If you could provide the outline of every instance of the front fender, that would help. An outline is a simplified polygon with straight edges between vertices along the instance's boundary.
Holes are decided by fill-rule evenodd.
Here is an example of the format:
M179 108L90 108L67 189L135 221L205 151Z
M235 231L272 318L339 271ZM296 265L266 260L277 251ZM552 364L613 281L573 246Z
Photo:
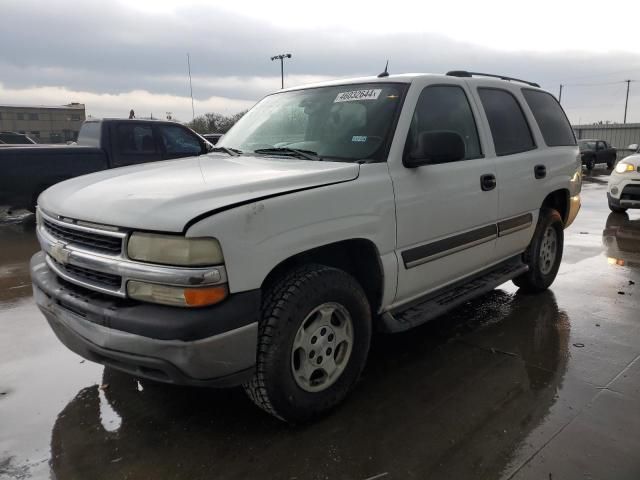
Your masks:
M187 236L213 236L220 241L223 251L231 293L259 288L272 269L288 258L314 248L348 239L367 239L374 243L380 254L385 271L385 279L396 279L396 268L389 259L395 256L394 251L396 234L394 198L391 180L385 163L362 165L360 176L352 181L279 196L241 206L215 214L196 223L187 232ZM385 285L385 292L387 287L395 289L395 285Z

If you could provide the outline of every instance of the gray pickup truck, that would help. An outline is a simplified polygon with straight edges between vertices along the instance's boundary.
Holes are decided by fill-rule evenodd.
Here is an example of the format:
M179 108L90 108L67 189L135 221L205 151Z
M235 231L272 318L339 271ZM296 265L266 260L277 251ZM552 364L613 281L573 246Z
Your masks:
M33 209L40 193L50 186L67 179L94 172L124 166L175 158L196 156L207 153L214 148L209 142L185 126L174 122L151 120L102 119L85 121L79 133L77 145L31 145L5 146L0 149L0 204L11 207Z

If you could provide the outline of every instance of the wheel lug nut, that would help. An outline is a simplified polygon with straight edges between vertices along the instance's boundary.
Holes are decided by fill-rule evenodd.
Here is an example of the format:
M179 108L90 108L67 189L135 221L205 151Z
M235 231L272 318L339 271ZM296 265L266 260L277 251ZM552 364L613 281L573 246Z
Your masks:
M329 334L328 339L329 341L333 341L334 337L334 334Z
M326 328L322 328L320 332L320 335L323 336L326 334Z
M321 364L323 360L323 357L322 356L318 356L316 362L318 363L316 364Z
M327 348L326 353L327 356L331 355L332 350L331 348Z
M312 359L313 359L315 355L315 351L311 351L309 354L309 358Z
M314 344L317 342L317 337L315 336L311 338L311 343Z

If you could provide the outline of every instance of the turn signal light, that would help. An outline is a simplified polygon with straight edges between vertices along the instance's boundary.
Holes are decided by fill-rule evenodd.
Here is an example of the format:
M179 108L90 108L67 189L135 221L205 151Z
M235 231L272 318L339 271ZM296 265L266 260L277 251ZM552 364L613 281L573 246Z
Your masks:
M130 298L146 302L185 307L200 307L213 305L222 301L228 296L228 288L226 284L207 287L182 287L162 285L130 280L127 284L127 293Z
M184 288L184 296L186 304L193 307L211 305L218 303L225 299L228 293L226 285L221 286L202 288Z

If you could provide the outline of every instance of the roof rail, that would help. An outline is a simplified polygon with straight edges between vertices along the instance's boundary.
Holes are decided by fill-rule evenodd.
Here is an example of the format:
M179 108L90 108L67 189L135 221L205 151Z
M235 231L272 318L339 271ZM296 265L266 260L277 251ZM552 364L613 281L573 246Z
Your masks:
M482 76L496 78L509 81L514 81L530 85L536 87L540 88L540 85L537 83L511 77L500 75L486 73L474 72L470 72L462 70L457 70L453 71L450 71L445 74L448 76L463 77Z

